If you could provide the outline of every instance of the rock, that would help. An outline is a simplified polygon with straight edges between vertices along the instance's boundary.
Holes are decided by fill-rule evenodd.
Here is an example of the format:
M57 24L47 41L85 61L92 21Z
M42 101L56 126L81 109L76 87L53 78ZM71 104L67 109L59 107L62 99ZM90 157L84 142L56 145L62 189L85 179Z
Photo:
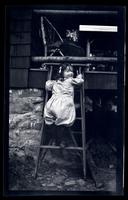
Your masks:
M42 123L35 123L34 129L39 130L41 129Z
M63 182L65 178L65 176L58 176L54 178L53 181L55 184L59 184Z
M21 122L18 127L21 131L22 130L31 129L32 127L31 121L26 119L26 120Z
M19 90L20 89L16 90L11 90L11 94L14 96L21 97L26 97L33 96L37 97L38 96L42 96L43 90L37 89L25 89Z
M112 164L110 164L109 167L110 169L114 169L114 165Z
M78 181L77 179L78 184L81 186L85 185L85 181L83 179L79 179Z
M66 184L64 185L68 186L76 184L77 183L73 180L71 180L64 183Z
M106 185L106 191L111 191L115 192L116 190L116 181L117 180L113 179L109 181L108 181Z
M24 151L17 151L16 154L18 157L24 157L25 155Z
M29 113L21 114L10 114L9 117L9 127L10 129L19 128L20 126L19 124L21 121L21 125L24 121L27 122L25 121L30 121L31 120L31 116L34 114L31 112L27 112ZM37 118L39 118L38 116Z
M62 186L60 185L57 186L58 189L62 189Z
M43 102L43 98L39 97L27 97L26 100L28 99L32 104L38 104Z
M50 187L55 187L55 184L53 183L51 183L46 186Z
M14 113L20 114L28 112L33 111L33 105L28 99L24 98L19 98L14 97L12 100L11 98L11 102L9 107L9 111L11 114Z
M46 185L46 183L41 184L44 188Z
M9 104L9 112L10 110L9 117L9 146L13 147L14 148L10 148L9 154L11 155L17 153L18 151L19 156L24 155L24 156L28 155L32 155L35 159L35 155L37 155L36 149L38 149L32 146L35 145L39 144L40 138L40 130L42 123L42 118L41 114L43 105L43 95L42 97L43 92L42 90L34 89L23 89L21 90L11 90L9 96L10 94L9 99L10 103Z
M43 103L40 104L35 107L35 112L42 112L43 107Z

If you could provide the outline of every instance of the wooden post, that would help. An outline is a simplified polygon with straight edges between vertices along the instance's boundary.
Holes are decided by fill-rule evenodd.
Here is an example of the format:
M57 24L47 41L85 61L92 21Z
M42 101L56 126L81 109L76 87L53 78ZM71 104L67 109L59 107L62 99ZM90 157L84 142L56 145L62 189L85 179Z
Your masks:
M87 39L86 46L86 56L89 57L90 57L90 44L89 39ZM90 64L88 64L90 63L86 64L86 67L89 68Z
M90 57L90 43L89 39L87 39L86 48L86 56L89 57Z
M45 33L44 24L44 20L42 16L41 18L41 26L42 36L44 47L44 54L45 58L47 55L47 47Z

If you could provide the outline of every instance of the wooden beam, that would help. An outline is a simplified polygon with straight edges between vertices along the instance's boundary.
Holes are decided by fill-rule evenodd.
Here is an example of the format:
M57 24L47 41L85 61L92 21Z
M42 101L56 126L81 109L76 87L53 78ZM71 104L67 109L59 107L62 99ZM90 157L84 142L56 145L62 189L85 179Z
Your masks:
M117 62L117 58L115 57L69 57L71 56L62 57L56 56L58 57L52 56L54 57L49 56L45 57L39 56L40 57L36 56L38 57L32 57L32 61L37 62L50 63L54 62L52 63L58 63L56 62L63 63L107 63L105 62L115 63Z
M41 19L41 27L42 37L44 48L44 56L47 56L47 46L45 33L44 24L44 20L42 16Z
M94 10L46 10L40 9L42 10L38 9L34 9L33 11L36 13L41 15L46 14L80 14L95 15L117 15L118 12L116 11L104 11L98 10L100 11L96 10L98 11Z
M79 31L84 31L99 32L117 32L118 31L118 27L116 26L108 26L94 25L79 25Z
M38 145L40 146L36 145L29 145L30 148L30 146L36 148L49 149L61 149L63 148L59 146L49 145ZM82 147L76 147L72 146L74 147L64 147L64 149L69 150L77 150L82 151Z

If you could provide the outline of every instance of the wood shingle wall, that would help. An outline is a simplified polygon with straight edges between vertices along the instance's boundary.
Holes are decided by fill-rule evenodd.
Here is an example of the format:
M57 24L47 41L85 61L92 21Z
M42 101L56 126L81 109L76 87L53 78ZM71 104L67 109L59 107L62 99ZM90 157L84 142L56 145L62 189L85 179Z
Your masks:
M22 8L16 9L12 8L14 9L10 9L10 35L9 33L10 39L9 37L10 45L10 86L11 88L15 87L20 88L26 88L28 87L29 71L30 65L31 45L31 32L32 16L32 12L31 10Z

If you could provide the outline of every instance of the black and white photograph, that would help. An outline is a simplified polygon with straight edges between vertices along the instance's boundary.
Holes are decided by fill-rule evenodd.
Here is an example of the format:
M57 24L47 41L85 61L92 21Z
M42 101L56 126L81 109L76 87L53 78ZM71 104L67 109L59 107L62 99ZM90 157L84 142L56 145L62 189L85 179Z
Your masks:
M97 194L116 195L123 195L124 187L124 151L125 147L124 134L124 113L125 105L124 100L125 94L124 90L125 86L125 52L126 48L125 33L125 14L126 10L125 6L119 6L67 5L35 5L30 6L28 5L16 5L6 6L6 50L6 58L5 72L7 72L6 91L7 100L5 104L7 108L5 109L6 123L4 123L5 137L6 160L5 173L6 193L9 195L49 195L53 194L58 195L93 195Z

